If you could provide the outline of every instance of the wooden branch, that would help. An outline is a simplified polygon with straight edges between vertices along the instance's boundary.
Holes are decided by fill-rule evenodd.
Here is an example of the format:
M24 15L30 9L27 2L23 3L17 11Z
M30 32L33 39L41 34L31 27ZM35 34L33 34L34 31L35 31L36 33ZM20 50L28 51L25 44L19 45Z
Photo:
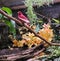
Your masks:
M50 25L51 21L50 18L47 17L43 15L36 12L35 11L36 14L43 18L47 19L47 20Z
M14 55L5 55L5 56L2 55L0 58L2 58L2 57L5 58L5 60L17 60L17 59L23 59L24 58L25 59L33 58L35 56L39 55L39 53L40 53L46 49L44 48L38 51L38 52L36 52L35 53L34 52L32 54L25 54L25 55L21 55L21 54L14 54ZM1 60L1 59L0 59ZM2 60L3 60L3 59Z
M15 60L25 58L23 59L28 59L38 55L40 53L44 51L46 49L44 48L40 49L41 47L40 48L41 45L37 46L26 50L21 51L18 53L5 55L0 55L0 60ZM7 51L9 50L5 51L8 53ZM38 50L38 48L39 48L39 49ZM6 53L5 52L5 54L6 54Z
M23 23L19 20L15 18L10 16L4 12L4 11L0 9L0 13L7 17L8 17L8 18L13 20L21 25L23 25L33 33L38 37L48 44L51 45L60 46L60 44L56 43L51 43L49 42L39 35L34 31L32 31L34 30L29 27L31 26L26 25L28 24Z
M18 52L20 54L22 55L28 54L34 52L36 49L40 50L41 49L41 47L43 48L44 46L43 46L43 43L41 43L40 45L30 48L26 50L20 51L19 48L13 48L13 50L10 50L10 49L3 49L3 50L0 50L0 58L3 53L3 55L6 54L6 52L12 54L13 51L18 51L16 53ZM4 54L3 51L4 51ZM12 55L13 56L14 54ZM5 51L7 51L5 52ZM42 46L43 46L43 47ZM39 49L38 49L39 48ZM20 53L19 52L20 52ZM5 56L6 56L6 55Z
M43 18L44 18L48 19L46 20L51 19L43 15L36 12L35 11L36 14Z
M51 43L53 47L54 46L60 46L60 43Z

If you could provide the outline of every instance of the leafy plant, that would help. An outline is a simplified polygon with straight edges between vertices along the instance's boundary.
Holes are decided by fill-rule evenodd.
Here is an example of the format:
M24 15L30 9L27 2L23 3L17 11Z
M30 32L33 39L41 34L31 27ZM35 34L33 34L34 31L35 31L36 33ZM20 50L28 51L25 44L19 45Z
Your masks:
M52 17L52 22L51 20L53 30L54 30L55 37L54 38L55 42L59 42L60 38L60 20L53 18Z
M42 41L43 43L43 40L42 40L38 37L33 34L34 33L29 32L27 33L22 35L22 40L17 41L19 40L14 40L12 41L14 46L21 47L25 46L24 45L24 44L28 46L28 48L30 48L34 45L35 46L37 46L41 44ZM38 34L42 37L49 42L53 41L52 40L54 35L53 36L53 32L51 28L50 30L50 25L48 24L44 24L42 29L39 29L39 30ZM46 43L44 45L45 47L48 46Z
M41 0L25 0L25 4L27 7L27 15L32 25L34 23L35 25L37 21L37 17L35 13L34 14L34 10L33 5L43 6L44 2L45 3L48 5L50 5L48 4L54 1L52 0L43 0L45 1Z
M1 14L0 15L0 19L4 21L4 23L7 23L5 24L9 26L10 33L12 33L14 37L16 36L15 23L12 19L11 22L8 18L7 20L7 17L6 17ZM12 10L10 8L6 7L2 7L1 9L5 11L8 15L12 16Z
M27 15L31 23L32 24L36 22L37 17L35 13L34 12L32 1L33 0L25 0L25 4L28 8L27 9Z
M56 57L60 56L60 46L52 46L48 47L47 51L50 51L52 53L47 57L49 58Z
M60 24L60 20L54 19L55 18L52 19L55 23Z
M6 7L2 7L1 9L5 11L7 14L12 16L12 12L10 8Z

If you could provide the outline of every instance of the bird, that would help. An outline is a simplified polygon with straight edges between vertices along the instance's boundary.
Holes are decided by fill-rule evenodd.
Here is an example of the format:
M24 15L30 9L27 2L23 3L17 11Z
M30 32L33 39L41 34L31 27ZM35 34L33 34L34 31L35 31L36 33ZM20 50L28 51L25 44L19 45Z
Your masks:
M26 16L20 11L18 11L18 19L23 23L30 24L30 22Z

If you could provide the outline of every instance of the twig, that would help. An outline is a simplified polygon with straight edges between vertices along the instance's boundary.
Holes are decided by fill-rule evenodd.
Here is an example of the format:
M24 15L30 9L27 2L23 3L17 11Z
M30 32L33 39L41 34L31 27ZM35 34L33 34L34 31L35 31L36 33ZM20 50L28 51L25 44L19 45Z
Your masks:
M23 52L20 52L15 54L10 54L10 55L0 55L0 61L3 57L5 60L7 59L7 60L16 60L16 59L22 59L22 58L25 58L25 59L31 58L38 55L39 53L43 52L45 50L45 48L39 49L39 50L35 51L41 45L25 50ZM29 51L30 50L30 52L27 53L25 53L27 50ZM34 51L35 51L35 52ZM24 54L23 54L24 53Z
M25 59L28 59L38 55L39 53L43 52L45 50L45 48L42 48L41 50L38 51L38 52L34 52L32 54L26 54L26 55L16 55L15 58L14 57L13 58L11 57L11 59L10 60L13 59L13 58L16 59L16 56L17 56L17 60L19 58L19 59L25 58Z
M43 18L46 18L48 21L49 18L43 15L36 12L35 11L36 14Z
M51 22L50 18L47 17L43 15L36 12L35 11L36 14L43 18L47 19L47 20L50 24Z
M9 56L13 55L12 56L17 54L12 54L13 53L12 52L17 50L21 52L18 52L18 56L19 54L22 55L29 54L33 52L37 49L39 48L40 51L41 47L43 44L41 43L40 45L30 48L26 50L20 51L19 49L15 48L12 50L6 49L0 50L1 51L0 56L1 57L3 51L7 50L7 52L8 54L11 50L11 53ZM7 56L9 55L5 55L5 57ZM4 53L6 54L5 51Z
M44 51L46 49L44 48L40 50L39 51L34 53L34 51L32 54L20 55L17 54L13 56L9 56L11 57L7 56L8 61L9 60L13 60L14 59L15 60L25 58L23 59L28 59L38 55L40 53Z
M60 43L50 43L54 46L60 46Z

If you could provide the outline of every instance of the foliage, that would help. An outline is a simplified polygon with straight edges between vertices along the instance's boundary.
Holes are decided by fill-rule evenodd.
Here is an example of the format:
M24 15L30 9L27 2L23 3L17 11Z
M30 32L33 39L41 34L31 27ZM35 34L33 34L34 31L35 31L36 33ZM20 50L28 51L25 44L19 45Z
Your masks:
M7 17L6 17L1 14L0 15L0 19L3 20L4 24L5 22L7 26L8 25L10 32L11 33L12 33L15 38L16 34L16 31L14 26L16 25L14 23L13 25L13 20L9 21L11 20L7 19ZM6 7L2 7L1 9L5 11L8 15L12 16L12 10L10 8Z
M49 42L51 42L52 41L54 36L53 31L54 30L50 28L52 27L48 24L44 24L43 26L38 25L41 24L43 23L42 20L37 21L37 17L34 11L33 4L35 4L41 6L45 3L44 2L48 1L46 2L48 2L47 4L48 6L51 1L52 0L43 0L45 1L40 0L25 0L25 4L27 7L27 15L31 23L31 28L35 31L42 37ZM15 46L20 47L24 47L22 46L27 45L29 49L30 48L33 46L36 46L40 44L42 43L40 42L42 42L46 45L43 46L48 47L47 49L47 51L51 52L50 56L47 58L50 58L54 56L59 56L60 54L59 50L60 52L60 47L55 46L49 47L48 46L45 42L43 42L44 41L34 35L33 33L29 32L22 35L22 40L15 40L17 39L12 40L14 48ZM12 32L14 36L16 35L15 24L16 23L13 24L11 19L11 21L6 18L6 17L1 14L0 15L0 20L4 20L5 23L9 26L11 34ZM11 9L7 8L8 7L3 7L2 10L4 10L7 14L12 16L12 12ZM55 19L53 19L54 22L58 24L60 24L60 21ZM60 39L58 38L60 38L60 36L59 36L55 34L55 38L56 36L55 40L58 40L56 38ZM34 25L33 26L33 24L34 24ZM35 25L36 25L36 26L35 27ZM42 29L42 27L43 27L43 28ZM40 28L41 28L41 29L40 30Z
M46 40L50 42L51 42L52 39L54 35L53 34L53 29L50 29L50 25L48 24L44 24L43 27L44 28L39 31L40 36L44 38Z
M56 57L60 56L60 46L51 46L47 48L47 52L48 51L52 53L47 57L49 58Z
M31 48L33 45L36 46L40 44L42 44L40 43L44 41L34 35L34 34L29 32L23 35L22 36L23 39L18 41L17 40L13 40L13 45L19 47L23 47L24 44L28 46L28 48ZM49 42L51 42L53 38L53 32L51 28L50 30L50 25L48 24L44 24L42 29L39 30L38 34ZM44 45L47 46L47 44Z
M34 14L34 10L33 5L43 6L45 2L48 6L49 4L50 3L54 1L52 0L43 0L45 1L41 0L25 0L25 4L27 7L27 15L32 25L34 22L34 25L37 21L37 17L35 13Z
M52 19L55 23L60 24L60 20L54 19L55 18Z
M1 9L5 11L7 14L12 16L12 12L10 8L6 7L2 7Z
M32 6L33 6L32 1L33 0L25 0L25 4L28 8L27 9L27 15L32 25L34 21L35 24L37 18L36 14L34 14L33 10L34 12L34 10Z
M54 40L56 41L54 42L59 42L60 38L60 20L58 19L52 18L52 22L51 20L53 30L55 35Z

